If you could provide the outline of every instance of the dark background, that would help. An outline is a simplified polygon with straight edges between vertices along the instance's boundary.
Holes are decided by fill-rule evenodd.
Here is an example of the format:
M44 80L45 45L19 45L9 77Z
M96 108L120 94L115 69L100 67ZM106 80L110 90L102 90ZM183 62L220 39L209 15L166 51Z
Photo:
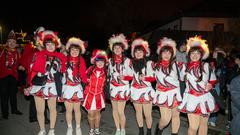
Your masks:
M102 48L106 47L108 38L113 34L118 33L124 33L128 38L132 32L137 32L137 36L154 29L162 24L175 18L183 16L186 14L194 16L198 15L202 16L225 17L234 17L239 16L239 2L234 0L224 0L220 1L214 0L143 0L81 0L75 1L65 0L53 1L33 0L28 2L26 1L5 1L1 1L0 16L0 23L3 28L3 39L5 39L8 33L12 28L16 31L22 30L31 35L40 25L51 30L57 31L63 43L65 43L67 39L72 36L76 36L88 41L91 46Z

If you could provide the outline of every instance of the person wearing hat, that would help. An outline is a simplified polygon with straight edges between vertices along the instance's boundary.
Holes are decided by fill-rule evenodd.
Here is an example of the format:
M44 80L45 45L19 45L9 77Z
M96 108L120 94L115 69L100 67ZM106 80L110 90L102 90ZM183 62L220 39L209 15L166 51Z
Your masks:
M72 135L73 130L72 125L72 114L73 110L75 112L76 130L76 135L82 135L82 132L80 126L81 117L80 104L82 100L83 102L83 87L81 83L87 84L86 66L85 61L81 55L83 55L84 54L86 50L84 42L80 39L75 37L71 37L68 41L66 45L67 55L66 71L64 74L64 83L62 93L62 97L65 105L66 111L66 117L68 129L66 135Z
M148 42L143 40L144 39L136 39L132 42L131 47L132 63L131 67L132 71L132 75L133 79L131 83L131 87L130 89L131 95L131 100L133 103L136 113L136 119L138 124L139 130L139 135L144 135L143 122L144 124L144 117L145 117L147 128L147 134L145 135L151 135L152 121L152 100L154 96L155 92L155 91L152 87L151 82L155 81L154 72L154 64L152 61L145 59L150 55L150 51L149 47ZM144 115L143 117L143 113L144 111Z
M28 93L30 92L28 88L30 83L31 85L31 70L30 66L32 62L33 57L35 53L41 51L43 48L37 42L39 37L38 33L44 31L45 29L44 27L40 26L40 28L39 26L35 32L34 30L34 41L27 44L25 46L23 50L23 53L20 59L20 68L26 72L27 76L26 81L26 85L24 90L24 94L25 96L29 96L30 101L29 106L29 122L37 122L37 113L34 98L33 96ZM47 117L47 110L46 108L45 110L45 123L47 124L50 122L48 118ZM47 108L47 104L46 107Z
M100 129L101 110L106 107L105 106L104 86L105 86L107 74L107 69L108 59L107 55L105 51L97 49L93 51L91 59L91 63L94 64L88 68L87 73L88 79L88 83L85 88L84 93L84 97L83 106L88 112L88 120L90 128L89 133L89 135L100 135L101 133L99 127Z
M22 115L22 112L19 111L17 107L17 99L18 83L17 85L18 78L18 74L19 62L20 56L16 49L17 46L16 41L16 36L13 30L9 33L8 38L6 44L6 48L0 50L0 87L1 103L1 107L2 115L3 119L8 119L9 112L9 106L8 108L9 101L10 99L11 109L11 113L14 114L18 115Z
M155 73L157 82L156 89L157 89L154 98L153 103L159 107L161 118L159 119L159 123L156 128L155 135L161 135L163 131L163 130L169 123L172 119L172 135L176 135L178 132L180 125L180 118L179 113L177 109L182 100L182 97L180 91L180 87L179 80L183 80L183 76L185 72L181 72L185 70L185 66L183 64L179 65L177 63L175 59L176 59L176 42L169 38L165 37L160 40L158 45L157 54L159 55L159 59L157 63L156 64Z
M124 55L124 51L128 49L128 42L126 38L123 34L117 34L119 35L114 35L108 40L109 42L109 47L112 52L112 58L109 59L109 65L110 85L110 91L112 107L112 111L116 129L115 135L124 135L126 134L125 127L126 123L125 108L126 103L129 99L130 88L129 87L129 83L130 65L130 59L128 58Z
M202 61L209 57L209 50L205 40L198 36L194 36L196 37L190 37L187 41L187 52L189 60L187 64L186 71L186 90L183 99L182 103L180 104L178 109L183 113L187 113L189 122L188 135L196 135L198 131L198 135L207 135L208 133L208 121L210 114L217 111L218 110L218 106L214 98L210 92L214 86L216 82L216 75L207 62Z
M37 113L37 117L40 128L40 133L39 131L38 135L45 135L46 133L44 121L45 100L47 100L49 110L50 114L50 129L48 133L48 135L55 135L54 130L56 119L56 100L58 95L57 86L59 80L55 75L61 72L61 73L65 72L66 69L65 65L66 59L64 55L60 53L56 52L56 48L59 48L61 45L60 39L58 38L57 33L49 30L45 30L39 33L39 40L37 40L37 41L42 48L45 48L41 51L34 54L33 62L31 65L31 77L30 92L34 97L36 105Z

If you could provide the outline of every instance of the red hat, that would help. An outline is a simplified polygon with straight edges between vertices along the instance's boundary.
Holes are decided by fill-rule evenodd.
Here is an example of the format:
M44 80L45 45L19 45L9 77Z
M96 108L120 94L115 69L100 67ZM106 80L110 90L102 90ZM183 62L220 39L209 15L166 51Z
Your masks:
M161 38L158 44L157 54L160 55L160 51L162 48L162 47L166 46L170 46L173 50L173 54L172 54L174 58L176 55L176 42L170 38L164 37L162 40Z
M102 50L97 49L93 51L91 59L91 63L94 64L96 64L94 63L98 60L104 60L107 65L108 61L108 57L106 52Z
M142 46L144 50L145 54L145 56L149 56L150 55L150 51L148 42L143 40L144 39L139 38L137 39L136 39L132 42L131 47L131 54L133 58L134 56L134 51L135 47L140 46Z
M81 51L81 54L84 54L86 51L86 46L85 42L79 39L80 38L73 37L69 39L66 45L66 49L68 52L71 45L78 45Z
M16 40L16 36L14 32L14 30L11 30L9 34L8 33L8 38L6 39L11 39Z
M115 43L119 43L123 44L123 49L126 50L128 49L128 41L124 35L122 34L118 34L120 35L112 35L112 37L108 40L109 44L109 47L111 51L113 50L113 46Z
M209 54L209 50L208 45L206 42L206 40L202 39L201 36L196 36L194 37L190 37L187 41L187 52L186 50L187 54L188 54L191 48L194 47L199 47L203 50L204 54L203 53L202 59L204 59L208 58Z
M38 33L39 37L39 39L38 39L39 41L36 41L40 43L40 46L44 47L44 42L49 41L53 41L51 42L55 43L56 48L60 48L61 47L61 43L60 40L57 35L57 32L54 32L50 30L44 30L46 31L42 31Z

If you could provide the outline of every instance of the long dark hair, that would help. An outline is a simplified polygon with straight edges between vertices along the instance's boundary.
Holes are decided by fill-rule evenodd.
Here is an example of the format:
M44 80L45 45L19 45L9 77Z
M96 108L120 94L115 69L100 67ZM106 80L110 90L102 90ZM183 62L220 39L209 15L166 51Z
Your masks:
M78 45L74 45L74 44L70 46L69 49L67 57L67 69L70 65L70 59L71 53L70 55L71 51L72 48L79 49L79 52L77 66L77 77L80 77L79 68L80 70L80 66L81 62L80 64L81 51L80 47Z
M141 70L145 67L146 69L146 65L147 61L145 56L141 59L136 59L135 56L134 57L132 61L133 67L133 68L135 72L140 72L138 73L142 74L142 71ZM145 49L141 46L136 46L133 51L133 55L136 55L135 54L135 52L139 50L143 51L146 55ZM145 69L145 73L146 75L146 71Z
M189 51L188 56L188 60L191 61L190 56L191 53L196 51L200 52L201 56L199 62L200 60L199 72L200 70L200 76L196 82L198 82L202 81L202 77L203 67L204 62L203 64L202 59L204 52L204 51L201 47L195 46L197 47L192 47Z
M94 69L97 67L95 63L91 68L89 72L88 71L87 76L89 79ZM107 80L107 78L108 68L105 60L104 65L104 73Z
M112 47L112 51L115 51L114 50L115 45L116 46L120 46L124 51L124 46L121 42L118 42L114 43ZM112 52L112 56L111 63L114 67L116 63L115 64L114 58L116 54L113 52ZM122 60L120 64L122 65L124 63L124 59L125 59L124 53L120 54L122 55Z
M234 60L239 59L240 61L240 54L238 54L234 56ZM240 68L238 64L237 67L237 75L240 75Z
M172 47L168 46L163 46L160 51L159 53L158 62L156 63L160 63L162 60L162 53L166 51L169 51L171 54L170 62L170 66L168 68L169 73L168 73L167 77L171 72L173 63L175 62L175 57L173 57L174 51ZM159 69L159 65L155 67L157 68L158 69Z

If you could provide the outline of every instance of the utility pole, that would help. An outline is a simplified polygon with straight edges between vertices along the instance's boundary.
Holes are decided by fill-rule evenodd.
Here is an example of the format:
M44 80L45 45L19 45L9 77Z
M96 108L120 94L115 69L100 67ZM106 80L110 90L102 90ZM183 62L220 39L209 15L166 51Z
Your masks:
M2 27L0 23L0 34L1 42L1 46L3 46L3 44L2 39L3 41L2 36Z

